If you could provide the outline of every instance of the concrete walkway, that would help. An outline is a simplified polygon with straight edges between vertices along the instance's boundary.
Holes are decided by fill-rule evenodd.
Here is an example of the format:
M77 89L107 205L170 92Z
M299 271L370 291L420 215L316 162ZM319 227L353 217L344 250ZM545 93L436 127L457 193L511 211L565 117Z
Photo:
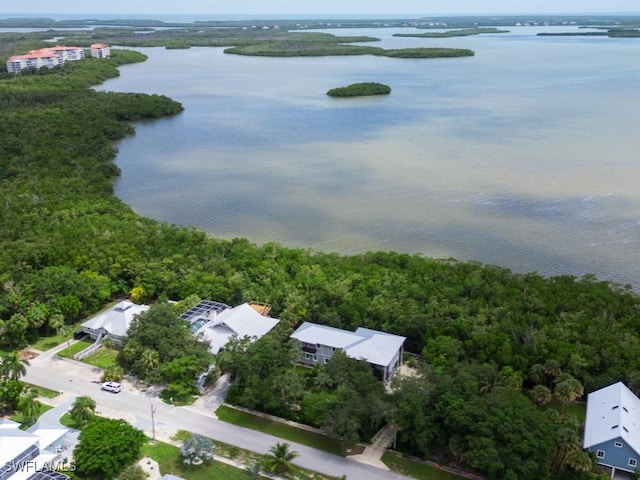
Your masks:
M354 455L348 457L349 459L370 465L385 470L390 470L381 460L382 455L384 454L386 450L392 443L397 433L398 429L389 425L385 425L372 439L371 445L367 446L362 454Z

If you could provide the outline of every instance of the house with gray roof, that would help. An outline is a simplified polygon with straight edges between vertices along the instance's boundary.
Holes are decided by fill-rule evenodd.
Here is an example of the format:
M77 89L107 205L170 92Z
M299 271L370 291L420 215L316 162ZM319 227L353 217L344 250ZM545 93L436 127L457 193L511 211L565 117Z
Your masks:
M588 394L583 448L594 453L598 464L608 469L612 478L616 478L616 471L628 472L623 474L624 478L630 478L627 474L640 469L640 400L623 382L618 382Z
M95 316L82 324L82 330L95 340L99 338L110 337L119 345L121 345L131 324L136 317L140 314L147 311L150 307L146 305L139 305L126 300L120 302L111 308Z
M354 332L321 325L310 322L305 322L292 333L291 337L300 343L301 351L300 363L311 365L326 364L336 351L342 351L349 357L364 361L371 365L381 380L386 383L396 372L402 361L404 337L375 330L360 327Z
M279 319L273 318L263 314L264 308L256 308L248 303L231 308L226 305L204 300L205 308L198 305L181 316L184 320L189 322L193 333L200 335L211 344L210 351L215 355L234 337L256 340L264 336L279 323ZM195 314L191 312L200 312Z
M0 420L0 480L69 480L68 476L54 470L59 467L65 468L60 457L63 450L63 442L68 429L50 425L39 422L25 431L20 429L20 424L9 420Z

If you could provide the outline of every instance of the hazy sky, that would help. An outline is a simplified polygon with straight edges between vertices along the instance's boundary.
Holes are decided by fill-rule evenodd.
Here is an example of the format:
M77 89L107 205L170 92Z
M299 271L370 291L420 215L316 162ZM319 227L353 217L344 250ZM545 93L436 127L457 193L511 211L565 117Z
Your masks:
M0 14L61 14L66 13L83 14L184 14L231 15L235 14L248 15L322 15L368 15L385 14L394 15L405 14L418 15L441 14L473 14L480 13L497 14L520 13L640 13L640 1L636 0L377 0L237 0L231 1L209 0L111 0L103 2L88 2L84 0L27 0L19 1L3 0L0 6Z

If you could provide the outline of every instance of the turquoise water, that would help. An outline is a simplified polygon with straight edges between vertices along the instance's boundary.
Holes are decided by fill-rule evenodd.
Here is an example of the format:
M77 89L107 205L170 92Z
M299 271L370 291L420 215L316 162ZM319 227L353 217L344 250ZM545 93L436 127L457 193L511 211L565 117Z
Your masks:
M501 265L519 271L537 271L546 275L595 273L601 278L637 285L639 269L636 257L640 245L639 130L640 39L536 37L541 28L519 27L509 34L445 39L392 38L395 29L342 31L380 37L382 47L445 46L475 49L475 58L412 60L375 57L261 58L226 55L217 47L185 50L141 49L150 57L146 63L122 67L120 77L106 82L100 89L165 94L183 103L187 110L177 117L136 125L137 134L120 142L117 162L123 173L115 185L116 194L141 214L180 225L193 225L221 238L246 237L257 243L275 241L290 246L345 253L392 250ZM342 100L324 96L327 89L361 81L378 81L392 86L391 96Z

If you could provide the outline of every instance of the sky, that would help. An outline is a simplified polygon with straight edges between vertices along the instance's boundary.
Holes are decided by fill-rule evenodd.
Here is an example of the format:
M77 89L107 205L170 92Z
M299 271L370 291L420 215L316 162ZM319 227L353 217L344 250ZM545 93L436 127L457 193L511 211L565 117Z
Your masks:
M27 0L17 1L3 0L0 6L0 15L32 14L116 14L229 15L305 15L405 15L490 14L546 13L640 13L640 0L635 0L236 0L230 1L210 0L111 0L104 2L88 2L84 0Z

